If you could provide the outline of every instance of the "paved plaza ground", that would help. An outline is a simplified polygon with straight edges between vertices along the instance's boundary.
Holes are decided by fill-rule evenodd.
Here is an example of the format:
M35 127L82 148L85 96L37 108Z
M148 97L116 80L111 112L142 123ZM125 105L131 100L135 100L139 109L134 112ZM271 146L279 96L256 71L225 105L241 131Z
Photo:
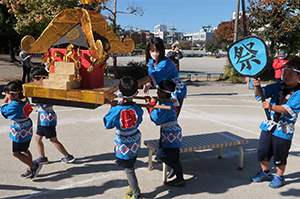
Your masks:
M204 80L187 82L188 94L185 100L179 120L184 135L191 135L227 131L249 139L249 144L243 145L244 153L244 167L242 171L237 170L239 157L238 149L234 146L223 148L223 160L218 159L218 149L192 152L180 154L184 172L184 177L187 182L185 187L177 188L170 187L162 184L162 165L155 162L153 171L148 171L148 149L143 145L136 164L136 172L141 190L144 198L203 198L207 199L222 198L260 199L265 198L296 198L300 196L300 158L300 121L296 125L296 129L285 175L288 184L279 189L273 189L268 186L268 182L256 183L250 183L250 177L259 171L259 165L256 159L256 153L260 131L259 126L265 115L260 102L255 101L252 90L247 89L246 84L236 84L220 81L208 81ZM54 108L58 116L58 124L57 128L58 138L70 153L74 155L77 160L72 164L64 164L59 161L63 157L48 140L44 140L46 154L50 163L44 166L35 181L20 178L20 174L25 171L26 166L12 156L11 147L11 141L8 135L10 121L0 117L0 138L2 142L0 146L1 155L0 168L0 198L100 198L119 199L123 198L128 185L124 171L116 166L113 153L115 129L107 130L103 127L102 119L109 109L107 104L94 109L87 109L71 107L55 106ZM181 60L182 71L222 72L225 61L225 58L218 59L207 57L203 58L185 58ZM148 114L144 108L143 122L139 128L142 133L142 140L155 139L159 138L159 129L150 120ZM17 65L4 62L2 57L0 61L0 89L6 83L5 76L15 77L22 74L21 68ZM31 141L30 149L35 159L38 157L35 141ZM36 129L37 113L34 111L30 116L34 123L34 132ZM120 59L125 64L129 59L141 60L141 57L128 57ZM272 162L271 172L276 172ZM151 95L155 95L155 90L151 90ZM4 97L0 96L1 105Z

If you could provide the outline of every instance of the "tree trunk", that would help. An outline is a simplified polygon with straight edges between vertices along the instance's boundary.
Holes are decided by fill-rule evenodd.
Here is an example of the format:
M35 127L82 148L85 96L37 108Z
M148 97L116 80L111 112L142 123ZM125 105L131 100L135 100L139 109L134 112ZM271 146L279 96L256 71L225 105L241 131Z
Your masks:
M114 6L113 19L112 24L113 22L113 32L116 33L116 22L117 6L117 0L114 0ZM113 54L113 64L114 76L116 79L119 75L119 71L117 65L117 58L115 54Z
M272 57L274 57L275 53L276 55L275 45L275 41L273 40L271 40L270 48L269 52L269 56Z
M276 51L275 50L275 41L273 40L271 40L271 43L269 49L269 60L267 68L267 76L270 77L272 73L273 75L274 71L274 70L272 66L273 59Z

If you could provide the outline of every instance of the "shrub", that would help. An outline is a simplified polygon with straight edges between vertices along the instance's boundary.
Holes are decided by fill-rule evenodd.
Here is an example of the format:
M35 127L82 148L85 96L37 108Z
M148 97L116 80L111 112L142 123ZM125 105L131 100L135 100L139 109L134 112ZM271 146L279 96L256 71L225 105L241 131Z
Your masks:
M130 76L138 80L139 79L144 77L148 75L148 69L147 65L143 62L139 62L132 61L128 62L127 67L124 67L121 72L122 75L120 76Z
M240 83L245 82L245 77L244 77L235 71L232 66L227 59L227 62L225 66L224 67L225 74L224 75L224 79L229 81L233 83Z

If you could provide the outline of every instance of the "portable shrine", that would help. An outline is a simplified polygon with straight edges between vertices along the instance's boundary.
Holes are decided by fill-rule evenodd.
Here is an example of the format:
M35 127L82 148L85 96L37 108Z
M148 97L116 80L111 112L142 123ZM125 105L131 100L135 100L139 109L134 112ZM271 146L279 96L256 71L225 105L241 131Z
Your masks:
M43 62L49 71L49 79L46 79L41 82L32 82L23 85L25 95L32 98L33 102L92 108L96 107L116 97L113 93L117 90L118 80L104 79L104 71L107 66L106 62L109 57L108 53L128 53L133 51L134 47L134 43L132 39L126 37L122 42L112 30L102 15L95 11L90 11L80 8L67 9L59 13L46 28L36 41L32 36L28 35L23 38L21 42L21 48L29 53L44 54Z

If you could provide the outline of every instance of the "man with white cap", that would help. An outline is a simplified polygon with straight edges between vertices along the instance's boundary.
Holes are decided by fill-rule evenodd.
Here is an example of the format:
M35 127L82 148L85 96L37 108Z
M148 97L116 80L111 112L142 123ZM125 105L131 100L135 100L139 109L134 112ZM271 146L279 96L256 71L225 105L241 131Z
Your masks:
M282 78L281 79L283 68L285 63L289 61L286 57L285 51L279 51L278 56L278 58L274 60L272 65L275 71L275 77L276 81L279 81L280 82Z

